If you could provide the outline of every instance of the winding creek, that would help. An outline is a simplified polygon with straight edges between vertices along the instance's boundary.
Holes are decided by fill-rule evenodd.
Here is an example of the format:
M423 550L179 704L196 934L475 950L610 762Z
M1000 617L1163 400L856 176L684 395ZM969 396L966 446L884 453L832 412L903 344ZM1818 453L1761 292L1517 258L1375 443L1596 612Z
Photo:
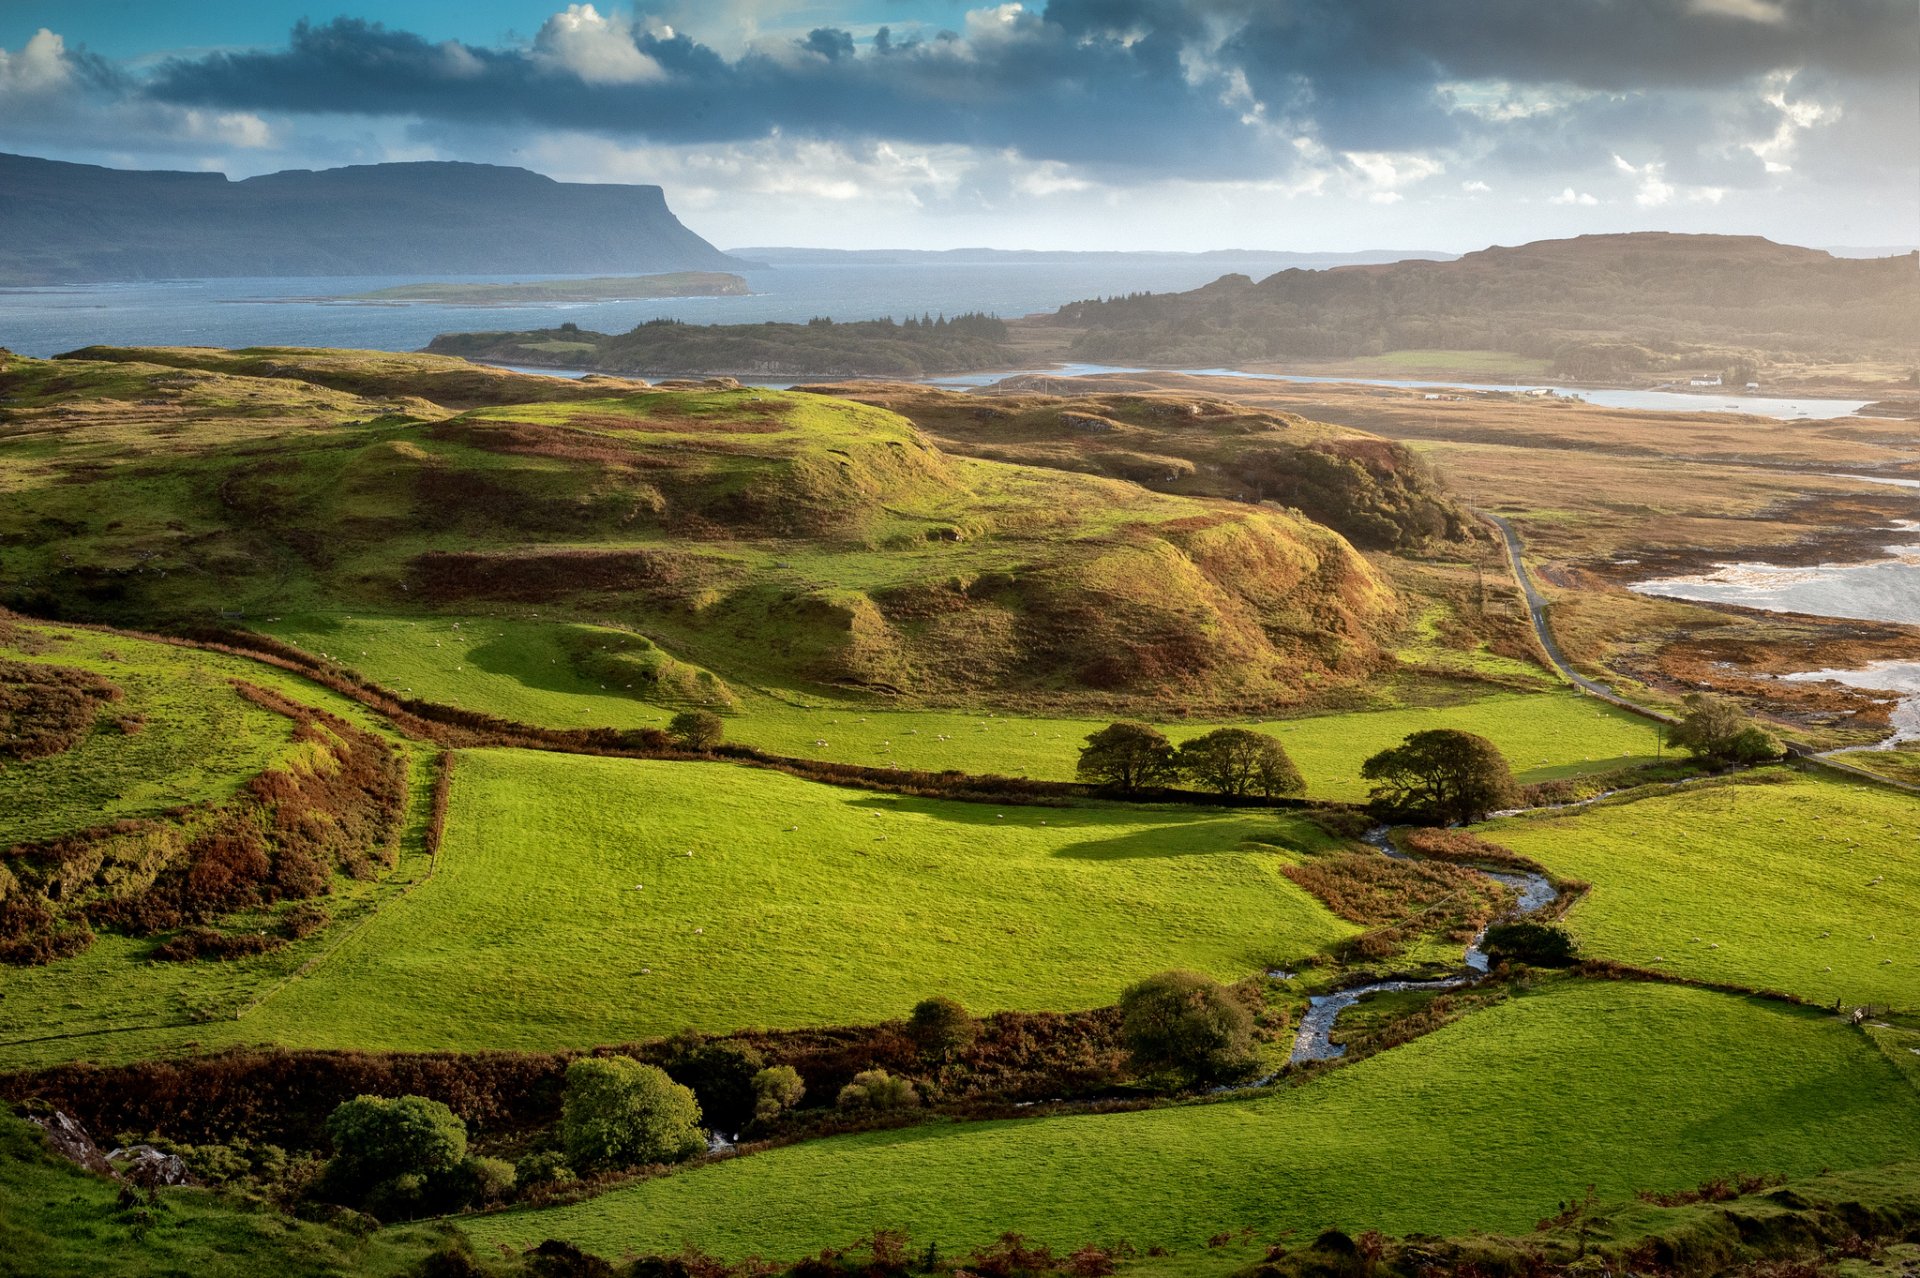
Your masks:
M1344 1046L1333 1044L1330 1037L1340 1014L1370 994L1425 990L1437 991L1464 988L1482 980L1490 968L1489 958L1481 948L1484 929L1465 950L1463 961L1466 970L1456 976L1428 981L1387 980L1311 997L1309 1009L1301 1019L1288 1064L1337 1059L1345 1054ZM1533 873L1481 871L1485 875L1516 892L1516 904L1502 920L1529 916L1556 900L1559 892L1545 876ZM1386 825L1371 829L1364 839L1389 857L1402 860L1415 859L1393 848Z

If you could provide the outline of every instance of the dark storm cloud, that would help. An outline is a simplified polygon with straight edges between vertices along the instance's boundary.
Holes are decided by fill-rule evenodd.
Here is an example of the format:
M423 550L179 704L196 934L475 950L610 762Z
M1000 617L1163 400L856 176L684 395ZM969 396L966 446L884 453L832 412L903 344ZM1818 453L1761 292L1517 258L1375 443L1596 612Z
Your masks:
M908 39L886 31L861 51L847 32L829 28L729 59L684 34L660 35L621 27L613 34L647 75L605 76L543 45L499 49L444 43L350 19L297 27L285 50L219 54L165 63L146 88L153 97L175 104L263 111L334 113L574 129L663 144L718 143L784 135L967 144L1118 174L1263 177L1283 171L1295 154L1287 139L1302 134L1334 150L1496 149L1513 167L1595 164L1630 139L1742 179L1755 166L1726 154L1729 130L1771 128L1757 91L1763 76L1786 68L1811 72L1837 88L1911 78L1920 52L1920 21L1910 0L1648 0L1055 0L1040 12L971 16L964 32ZM1519 120L1494 116L1449 89L1462 81L1552 90L1555 109Z

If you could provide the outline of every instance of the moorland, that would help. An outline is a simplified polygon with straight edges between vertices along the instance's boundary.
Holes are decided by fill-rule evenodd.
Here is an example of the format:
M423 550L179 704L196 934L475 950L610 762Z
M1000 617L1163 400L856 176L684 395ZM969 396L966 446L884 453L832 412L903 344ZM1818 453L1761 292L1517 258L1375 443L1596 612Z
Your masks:
M1883 698L1762 676L1828 644L1892 652L1911 632L1647 599L1626 570L1733 552L1812 553L1869 538L1911 498L1861 479L1910 464L1900 423L1612 413L1575 404L1143 375L965 394L873 381L792 389L525 376L439 354L100 347L0 366L0 959L0 1237L38 1273L82 1273L108 1247L134 1272L804 1274L1505 1274L1901 1262L1920 1214L1915 796L1817 757L1884 732ZM1377 758L1435 729L1480 737L1513 775L1461 828L1383 793ZM1617 703L1575 689L1547 656L1488 511L1517 527L1560 648ZM1229 790L1201 765L1224 728L1287 762L1267 788ZM1687 735L1698 691L1717 692L1763 748L1734 760ZM1147 753L1144 781L1089 765L1082 748L1118 720ZM1359 990L1322 1053L1300 1049L1316 999ZM133 1169L173 1157L195 1184L144 1186Z

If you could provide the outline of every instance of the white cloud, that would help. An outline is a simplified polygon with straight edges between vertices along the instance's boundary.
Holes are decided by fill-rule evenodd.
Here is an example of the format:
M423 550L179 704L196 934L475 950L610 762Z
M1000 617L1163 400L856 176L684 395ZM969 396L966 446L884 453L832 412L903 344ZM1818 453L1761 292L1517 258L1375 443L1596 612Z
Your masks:
M1613 159L1616 168L1623 173L1636 179L1635 203L1642 207L1657 207L1669 203L1676 195L1676 188L1665 179L1665 163L1653 161L1637 166L1615 153Z
M1461 182L1461 191L1472 194L1487 193L1492 189L1488 183L1477 179Z
M16 54L0 47L0 94L41 94L64 89L73 78L73 67L67 56L63 37L47 28L40 28Z
M1370 202L1382 204L1398 203L1405 198L1405 189L1444 172L1445 164L1434 157L1418 153L1359 152L1342 152L1342 157L1351 173L1357 176L1359 192Z
M1585 192L1576 192L1570 185L1559 194L1549 197L1547 202L1552 205L1575 206L1593 206L1599 203L1598 199L1593 195Z
M573 4L549 17L535 38L535 57L551 69L568 73L591 85L628 84L658 81L666 74L657 62L637 47L630 24L601 15L591 3Z
M1808 99L1792 100L1786 96L1793 78L1792 73L1783 73L1770 78L1763 100L1778 111L1780 117L1773 133L1764 139L1746 144L1748 150L1762 160L1767 172L1777 174L1789 172L1801 133L1823 124L1830 124L1841 118L1840 108Z
M1692 0L1691 8L1697 13L1744 20L1767 25L1778 25L1785 21L1787 15L1781 0Z

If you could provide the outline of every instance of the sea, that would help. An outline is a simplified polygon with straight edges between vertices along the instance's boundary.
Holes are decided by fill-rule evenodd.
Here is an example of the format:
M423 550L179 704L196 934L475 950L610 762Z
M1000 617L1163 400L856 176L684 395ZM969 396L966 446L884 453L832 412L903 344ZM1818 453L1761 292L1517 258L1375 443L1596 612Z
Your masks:
M692 323L800 322L820 315L845 320L984 312L1010 318L1052 311L1069 302L1134 293L1184 291L1234 272L1261 278L1275 270L1272 258L1089 255L1085 260L871 260L801 261L742 271L752 291L742 296L491 306L348 301L348 295L431 281L505 283L567 276L393 276L228 278L0 289L0 347L40 358L90 345L320 346L399 351L419 350L441 332L523 330L571 323L600 332L623 332L648 319L673 318ZM1778 419L1822 419L1851 415L1867 401L1475 383L1477 390L1547 390L1604 407L1677 412L1738 412ZM1257 376L1289 381L1364 380L1369 384L1438 390L1461 388L1463 383L1405 379L1332 379L1285 373L1196 368L1176 370L1200 375ZM1140 370L1082 364L1026 371L1072 376ZM942 384L978 386L1010 374L1003 372L948 380Z

